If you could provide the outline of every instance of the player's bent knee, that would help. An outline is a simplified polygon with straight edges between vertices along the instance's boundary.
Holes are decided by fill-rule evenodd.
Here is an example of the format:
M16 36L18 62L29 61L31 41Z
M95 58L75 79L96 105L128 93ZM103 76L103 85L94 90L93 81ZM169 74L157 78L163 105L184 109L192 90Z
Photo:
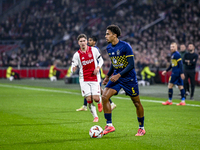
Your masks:
M99 102L100 98L100 96L96 95L94 96L93 97L93 98L95 102Z
M105 102L110 100L105 96L107 95L102 95L102 101Z
M86 99L88 103L92 103L92 99L89 95L87 98L86 96Z

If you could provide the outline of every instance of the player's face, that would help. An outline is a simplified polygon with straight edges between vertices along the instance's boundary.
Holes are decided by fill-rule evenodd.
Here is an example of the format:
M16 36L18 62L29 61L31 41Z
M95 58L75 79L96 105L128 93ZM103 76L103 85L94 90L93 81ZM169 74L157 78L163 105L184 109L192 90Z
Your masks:
M87 39L83 38L80 38L78 42L79 46L80 46L81 50L83 50L87 49Z
M96 42L91 38L89 38L88 41L88 45L91 46L95 46Z
M105 36L106 40L108 43L112 43L114 40L116 36L116 34L113 34L110 30L106 30L106 35Z
M177 49L177 45L175 44L171 44L170 47L170 49L172 53L176 51Z

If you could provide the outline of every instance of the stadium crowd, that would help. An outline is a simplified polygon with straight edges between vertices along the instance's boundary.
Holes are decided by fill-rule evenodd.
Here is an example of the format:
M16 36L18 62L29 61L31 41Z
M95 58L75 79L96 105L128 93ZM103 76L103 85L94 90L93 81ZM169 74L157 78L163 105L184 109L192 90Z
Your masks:
M104 59L104 68L108 68L111 63L105 50L107 43L105 39L105 31L107 26L111 24L116 24L120 26L123 32L120 38L130 43L133 49L135 56L135 61L136 65L139 70L147 63L151 68L165 68L168 66L170 58L170 53L169 46L172 41L182 44L194 43L196 50L200 58L200 1L196 0L191 1L187 0L148 0L150 1L124 0L120 1L116 0L105 0L101 1L85 0L72 1L66 0L59 1L53 0L33 0L29 7L9 17L1 22L0 27L0 39L5 40L15 40L22 39L23 41L22 46L10 54L3 52L0 55L0 66L5 67L10 66L33 67L47 67L55 60L60 60L59 66L64 67L69 67L73 54L78 50L78 46L76 38L78 34L83 33L89 36L93 35L97 36L98 40L97 46L101 49L102 55ZM164 19L144 30L143 27L164 16ZM200 60L197 65L200 70Z

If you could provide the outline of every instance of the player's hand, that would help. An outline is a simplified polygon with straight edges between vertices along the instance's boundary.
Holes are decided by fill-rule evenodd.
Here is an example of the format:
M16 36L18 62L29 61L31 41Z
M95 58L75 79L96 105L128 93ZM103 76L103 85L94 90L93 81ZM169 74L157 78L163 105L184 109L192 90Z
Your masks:
M94 75L98 75L97 74L99 71L99 67L95 68L95 69L93 73Z
M162 75L166 75L166 71L164 71L163 70Z
M184 80L185 79L185 75L182 73L181 75L181 79Z
M115 82L122 76L118 73L117 75L114 75L109 79L113 82Z
M73 73L77 70L77 66L76 66L72 68Z
M107 75L104 79L102 84L105 85L108 83L109 79L109 77Z

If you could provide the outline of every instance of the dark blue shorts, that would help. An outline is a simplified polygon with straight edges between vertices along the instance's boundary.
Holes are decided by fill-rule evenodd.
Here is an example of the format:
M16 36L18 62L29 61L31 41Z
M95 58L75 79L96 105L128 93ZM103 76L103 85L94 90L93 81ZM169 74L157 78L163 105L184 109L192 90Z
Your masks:
M180 85L184 86L183 85L183 81L180 76L181 75L178 75L172 74L169 79L169 83L171 83L179 86Z
M132 96L130 97L135 97L139 95L139 90L138 86L137 79L133 80L135 79L126 79L120 80L120 77L119 80L115 82L113 82L109 80L108 84L105 87L113 89L117 91L117 92L116 96L122 87L123 88L127 95Z

